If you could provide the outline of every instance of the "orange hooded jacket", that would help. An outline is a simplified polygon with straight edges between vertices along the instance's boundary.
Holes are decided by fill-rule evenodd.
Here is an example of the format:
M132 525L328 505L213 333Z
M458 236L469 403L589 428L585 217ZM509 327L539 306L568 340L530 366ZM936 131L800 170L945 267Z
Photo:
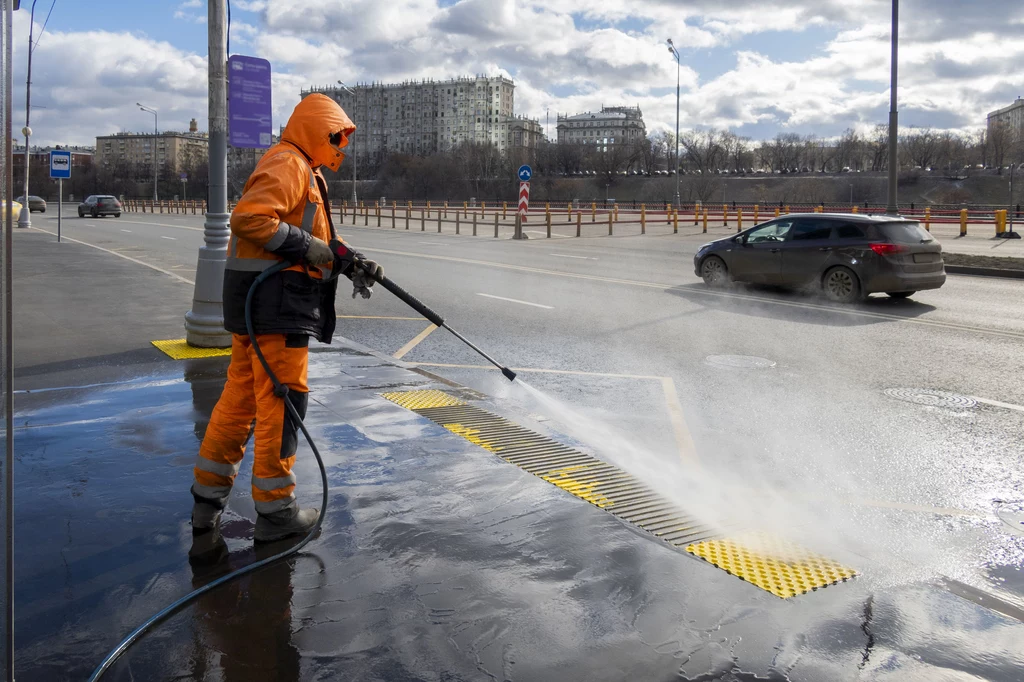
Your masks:
M307 96L295 107L278 144L272 146L260 160L245 186L242 196L232 214L223 292L225 327L231 332L245 335L244 302L249 288L259 273L283 259L296 264L264 281L256 292L252 309L256 333L306 333L328 342L334 327L334 293L337 282L329 280L332 266L310 267L302 261L312 236L328 242L335 237L321 165L337 172L345 155L342 151L356 127L339 105L324 94L315 93ZM340 134L340 144L331 145L330 136Z

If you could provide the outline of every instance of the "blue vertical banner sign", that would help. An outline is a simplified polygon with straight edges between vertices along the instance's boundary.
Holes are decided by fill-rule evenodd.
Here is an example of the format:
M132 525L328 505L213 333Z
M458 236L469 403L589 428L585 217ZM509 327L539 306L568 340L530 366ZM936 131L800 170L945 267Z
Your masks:
M229 145L233 147L246 148L268 148L272 142L272 102L271 69L270 62L264 59L240 55L231 55L228 60Z

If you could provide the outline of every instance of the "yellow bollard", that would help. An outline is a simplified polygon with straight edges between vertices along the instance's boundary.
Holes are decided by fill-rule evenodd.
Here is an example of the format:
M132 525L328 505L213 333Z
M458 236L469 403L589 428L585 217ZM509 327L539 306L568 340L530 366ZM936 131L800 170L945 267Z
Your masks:
M695 204L694 209L694 226L698 225L700 217L699 208L697 204Z
M702 232L707 234L708 224L708 210L704 208L703 215L703 227Z
M507 202L503 202L502 213L502 220L506 219L507 215Z
M448 203L448 201L444 201L443 205L444 213L444 218L447 219Z
M463 217L468 218L468 202L464 202L463 205Z
M570 201L567 206L567 211L568 221L571 222L572 218L572 204Z
M741 208L737 208L737 218L736 216L737 223L737 232L742 231L743 227L743 213Z
M596 202L592 202L592 207L591 211L592 223L596 223Z
M641 212L640 216L641 220L640 219L641 225L641 233L642 235L646 233L646 217L645 204L641 204Z
M619 221L619 209L618 204L615 204L613 208L614 212L614 221L617 222Z
M777 206L774 210L774 217L778 218L780 215L780 210Z
M546 212L546 237L551 239L551 216L550 212Z
M856 205L852 207L852 211L850 211L854 214L857 214L858 212L858 205L857 207Z
M666 203L666 224L670 224L672 215L672 208L670 203Z
M1006 230L1007 218L1007 209L1003 209L996 211L996 234L999 235L1003 234Z
M576 216L576 237L581 237L581 231L582 213L581 211L577 211Z
M931 212L930 207L926 207L925 210L924 217L925 229L930 232Z
M759 205L755 203L754 208L754 214L753 221L755 225L758 224L759 220Z
M673 233L676 234L678 233L678 211L674 209L672 213L673 227Z
M789 204L788 206L787 204L784 209L784 213L786 214L790 214L791 213Z
M481 216L484 217L486 216L486 204L485 202L481 202Z
M728 224L728 205L723 204L723 226L727 226Z
M611 236L613 235L613 213L610 211L608 214L608 235Z
M960 213L960 236L966 236L967 234L968 210L965 208L963 208Z

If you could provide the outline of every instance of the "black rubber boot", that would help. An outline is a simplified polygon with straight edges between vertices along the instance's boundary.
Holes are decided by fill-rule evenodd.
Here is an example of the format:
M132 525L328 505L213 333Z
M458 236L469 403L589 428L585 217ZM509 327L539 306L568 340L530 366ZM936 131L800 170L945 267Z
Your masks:
M254 532L254 541L259 542L270 542L297 535L307 534L313 527L319 516L319 510L314 508L304 509L299 509L297 503L280 511L269 514L258 514Z

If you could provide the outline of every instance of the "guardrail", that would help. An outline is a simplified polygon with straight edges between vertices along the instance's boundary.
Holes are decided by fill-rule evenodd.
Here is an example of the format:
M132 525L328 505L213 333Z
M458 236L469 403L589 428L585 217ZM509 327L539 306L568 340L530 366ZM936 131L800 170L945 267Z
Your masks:
M711 226L735 227L737 232L773 218L793 213L842 213L885 215L885 208L843 204L792 204L783 206L754 204L684 204L678 208L669 203L639 203L637 208L611 204L571 202L557 203L546 202L533 206L527 213L525 224L543 223L549 235L552 225L576 223L578 237L584 224L608 223L609 234L614 234L614 224L639 224L640 234L645 234L648 224L672 224L674 233L678 233L679 223L701 226L704 233ZM474 236L478 232L480 223L494 221L495 235L501 222L515 219L518 207L510 202L469 204L446 202L360 202L353 204L343 200L334 210L342 222L350 218L353 224L371 225L371 219L379 227L396 227L403 222L406 230L416 221L423 232L428 222L436 223L439 232L443 224L454 224L459 235L465 226L472 226ZM901 216L919 220L928 231L933 224L959 225L961 237L967 234L968 225L992 225L997 236L1006 232L1010 223L1008 209L938 209L916 208L901 209ZM122 202L124 212L203 215L206 211L206 200L145 200L127 199Z

